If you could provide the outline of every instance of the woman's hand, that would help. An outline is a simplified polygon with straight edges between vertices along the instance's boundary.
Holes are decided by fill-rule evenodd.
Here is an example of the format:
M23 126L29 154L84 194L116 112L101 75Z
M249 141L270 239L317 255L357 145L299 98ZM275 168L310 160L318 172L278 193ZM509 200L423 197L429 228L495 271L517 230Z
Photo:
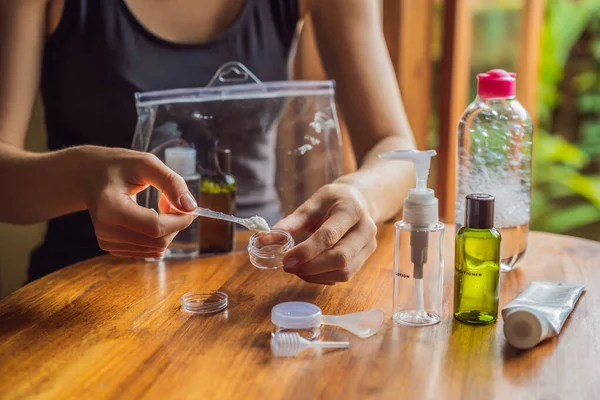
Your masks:
M163 213L159 214L153 210L138 205L134 200L135 195L151 185L161 191L171 204L181 211L192 211L197 205L184 180L153 155L122 149L113 149L89 146L81 147L81 162L84 175L82 183L84 200L91 215L100 248L116 256L140 258L157 258L161 256L176 234L190 225L195 217L189 215Z
M293 235L305 232L312 233L308 239L289 251L284 258L284 267L285 271L296 275L307 282L323 284L331 284L348 281L360 268L377 247L376 237L377 227L369 215L365 199L359 190L349 184L335 183L323 187L293 213L278 223L273 227L287 230Z

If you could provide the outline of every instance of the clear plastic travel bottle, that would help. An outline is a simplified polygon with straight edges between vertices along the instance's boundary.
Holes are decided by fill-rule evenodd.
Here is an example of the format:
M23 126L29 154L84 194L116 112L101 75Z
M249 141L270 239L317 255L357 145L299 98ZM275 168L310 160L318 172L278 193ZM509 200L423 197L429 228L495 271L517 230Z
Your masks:
M468 107L461 118L458 128L458 144L456 186L455 222L458 230L462 227L465 213L465 196L471 193L487 193L496 198L496 207L495 225L502 235L501 266L503 272L512 270L525 253L529 229L532 170L532 140L533 128L530 116L523 106L516 100L516 75L496 68L484 74L478 74L478 96Z
M173 147L165 149L165 164L170 168L181 176L186 182L191 193L198 193L198 188L200 176L197 172L196 165L196 150L188 147ZM175 237L165 253L165 258L192 258L199 256L199 242L198 238L199 232L197 219L195 219L190 226L178 233Z
M438 201L432 189L426 188L430 164L430 158L436 154L434 150L424 151L408 150L381 154L382 159L411 161L415 164L416 176L416 188L410 190L404 201L403 219L395 224L394 284L392 317L396 323L408 326L428 326L440 322L442 310L443 276L444 224L438 220Z

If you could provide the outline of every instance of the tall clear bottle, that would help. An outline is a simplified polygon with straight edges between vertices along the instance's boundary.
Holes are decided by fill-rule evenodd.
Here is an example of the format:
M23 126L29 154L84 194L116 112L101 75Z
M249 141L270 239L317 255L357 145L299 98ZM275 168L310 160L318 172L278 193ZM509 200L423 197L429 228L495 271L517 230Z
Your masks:
M197 172L196 157L197 154L195 148L183 147L173 147L165 149L165 164L174 171L183 177L191 193L197 193L199 184L200 176ZM196 218L189 226L181 231L176 235L165 253L165 258L193 258L199 256L198 231L198 222Z
M416 178L416 188L410 190L404 201L403 219L395 224L393 318L396 323L408 326L427 326L440 322L442 310L443 275L444 225L438 219L438 201L432 189L426 188L430 164L430 158L436 154L434 150L424 151L408 150L381 154L382 159L411 161L415 164Z
M526 251L530 217L532 169L532 140L533 128L530 116L516 98L516 75L496 68L484 74L478 74L478 93L476 98L468 107L461 118L458 128L458 151L457 158L455 220L457 231L463 226L465 196L471 193L488 193L496 199L496 214L494 224L502 235L501 266L503 272L513 270Z

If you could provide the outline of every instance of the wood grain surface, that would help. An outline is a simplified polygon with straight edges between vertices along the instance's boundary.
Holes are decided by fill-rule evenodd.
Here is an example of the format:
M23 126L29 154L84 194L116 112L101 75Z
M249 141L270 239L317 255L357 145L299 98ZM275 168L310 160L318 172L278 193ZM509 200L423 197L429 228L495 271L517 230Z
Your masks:
M504 341L501 318L495 325L478 327L461 324L452 319L453 232L447 232L443 322L431 328L398 327L391 322L393 226L380 227L379 248L353 281L329 287L307 284L281 270L264 271L251 267L242 240L235 254L180 262L132 262L105 256L69 267L26 286L0 301L0 398L113 399L151 398L164 399L364 399L376 398L405 399L600 399L600 243L551 234L531 233L529 251L520 269L502 276L501 303L506 304L533 280L545 280L587 283L587 288L559 338L550 340L529 351L516 351ZM322 339L351 341L351 349L316 352L308 350L296 358L273 358L269 350L270 310L275 304L294 299L318 304L326 314L343 314L378 307L385 309L387 320L379 334L362 340L338 328L324 327ZM230 294L229 310L212 316L191 315L180 311L179 297L188 291L218 289Z

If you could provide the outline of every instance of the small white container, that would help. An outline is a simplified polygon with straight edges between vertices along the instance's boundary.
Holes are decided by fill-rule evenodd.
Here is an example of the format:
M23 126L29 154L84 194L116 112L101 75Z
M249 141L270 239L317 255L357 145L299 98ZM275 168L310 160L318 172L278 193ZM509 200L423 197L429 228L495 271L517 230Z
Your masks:
M279 304L272 308L271 320L275 327L275 333L282 332L296 332L306 339L313 340L320 335L322 319L322 312L320 308L314 304L303 302L286 302Z

